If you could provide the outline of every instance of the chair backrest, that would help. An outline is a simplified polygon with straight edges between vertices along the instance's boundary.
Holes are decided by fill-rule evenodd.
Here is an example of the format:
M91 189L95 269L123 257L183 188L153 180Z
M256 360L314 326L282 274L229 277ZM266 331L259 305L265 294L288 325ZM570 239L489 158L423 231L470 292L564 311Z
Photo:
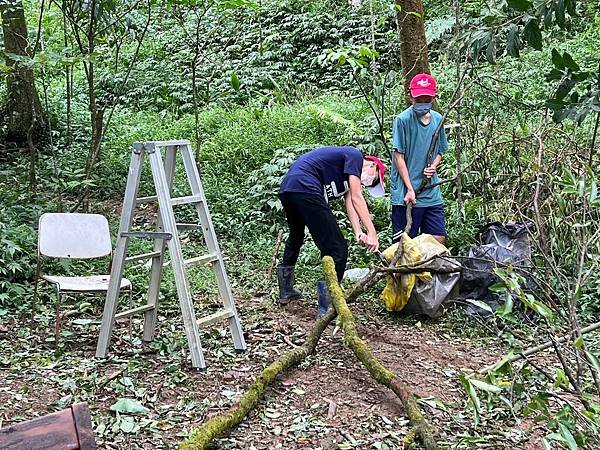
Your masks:
M97 214L63 213L45 213L39 218L38 241L38 250L41 255L60 258L69 258L82 259L106 256L112 252L112 246L108 221L104 216Z

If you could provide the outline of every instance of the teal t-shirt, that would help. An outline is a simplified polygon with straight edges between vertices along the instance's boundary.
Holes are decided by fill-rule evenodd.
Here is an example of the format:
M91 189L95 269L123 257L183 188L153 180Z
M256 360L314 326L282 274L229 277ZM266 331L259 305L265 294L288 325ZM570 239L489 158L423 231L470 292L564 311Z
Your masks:
M429 149L434 132L442 120L442 116L437 112L432 110L429 124L423 126L411 106L398 115L394 120L393 127L393 146L394 152L403 153L413 189L418 189L424 177L423 171L426 165L427 153ZM394 162L392 154L391 187L391 197L392 205L404 205L404 198L406 194L406 187ZM429 189L425 189L417 198L416 207L425 207L443 204L442 194L439 186ZM442 127L432 158L448 150L448 141L444 130ZM439 182L438 175L434 174L430 181L431 185Z

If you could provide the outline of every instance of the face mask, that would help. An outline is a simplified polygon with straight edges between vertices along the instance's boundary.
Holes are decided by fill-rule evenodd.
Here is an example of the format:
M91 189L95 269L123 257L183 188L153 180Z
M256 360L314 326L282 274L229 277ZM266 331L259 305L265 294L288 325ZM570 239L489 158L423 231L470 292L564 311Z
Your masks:
M365 173L362 173L361 176L361 181L362 185L367 186L367 187L372 186L377 176L377 174L370 175Z
M429 103L416 103L412 106L415 113L420 117L425 115L430 112L432 108L432 104L431 102Z

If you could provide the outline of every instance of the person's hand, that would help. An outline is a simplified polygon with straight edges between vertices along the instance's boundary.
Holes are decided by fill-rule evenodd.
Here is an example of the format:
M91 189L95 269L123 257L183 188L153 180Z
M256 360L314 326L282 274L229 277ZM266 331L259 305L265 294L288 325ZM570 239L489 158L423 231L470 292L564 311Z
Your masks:
M407 205L411 203L414 204L416 204L416 198L415 191L411 189L412 190L407 191L407 192L404 199L405 204Z
M369 234L361 233L359 237L360 239L359 241L362 246L366 247L368 251L373 252L377 251L379 248L379 243L378 238L376 233Z
M432 177L435 173L436 171L436 167L432 165L428 165L424 170L424 174L428 179Z
M356 236L357 241L360 246L365 247L366 247L367 238L367 234L362 232L359 232Z

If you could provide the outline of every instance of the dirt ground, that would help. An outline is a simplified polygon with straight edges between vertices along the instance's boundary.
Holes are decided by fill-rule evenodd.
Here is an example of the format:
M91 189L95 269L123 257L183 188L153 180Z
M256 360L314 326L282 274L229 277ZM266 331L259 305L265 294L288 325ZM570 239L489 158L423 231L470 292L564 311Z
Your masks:
M156 340L150 345L139 342L141 319L134 321L132 339L126 321L117 324L109 359L94 359L97 323L73 323L65 325L64 351L56 353L48 338L52 333L52 319L30 331L22 317L3 316L0 328L0 427L63 408L76 401L87 401L92 413L97 441L100 449L174 449L191 428L232 405L259 372L283 352L301 343L314 322L316 309L309 299L281 308L265 296L237 300L249 350L244 353L235 353L226 327L218 326L201 332L208 369L198 372L191 368L176 304L163 308ZM332 325L325 332L313 356L281 377L267 390L265 398L241 425L215 442L215 449L404 449L403 438L409 428L400 403L390 391L374 382L343 342L343 332ZM535 432L520 424L498 424L498 435L478 436L472 425L471 412L465 411L466 397L458 379L459 372L470 373L496 361L503 356L502 349L477 345L451 331L446 321L408 319L354 304L359 333L386 367L395 372L419 397L424 414L439 431L441 448L540 449ZM136 414L113 411L116 401L122 398L133 399L147 410Z

